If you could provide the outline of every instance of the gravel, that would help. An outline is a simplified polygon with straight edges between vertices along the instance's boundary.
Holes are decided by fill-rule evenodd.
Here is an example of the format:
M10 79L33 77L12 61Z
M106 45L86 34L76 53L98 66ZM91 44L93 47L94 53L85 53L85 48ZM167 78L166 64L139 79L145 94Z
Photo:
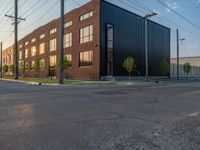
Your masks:
M116 142L111 143L107 143L99 149L106 150L200 150L200 116L198 115L188 115L190 116L185 116L174 121L169 123L166 123L157 128L151 130L151 131L140 133L133 133L132 136L128 137L119 138Z

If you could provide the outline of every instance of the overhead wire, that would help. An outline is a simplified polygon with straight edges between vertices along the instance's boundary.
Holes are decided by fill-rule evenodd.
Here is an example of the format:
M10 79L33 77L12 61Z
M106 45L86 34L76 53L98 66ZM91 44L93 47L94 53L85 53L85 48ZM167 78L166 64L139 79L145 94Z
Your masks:
M170 7L160 0L155 0L165 7L171 11L179 17L183 19L185 21L190 24L197 29L200 30L200 26L196 24L190 20L179 13L175 10Z
M177 23L166 17L161 14L159 14L158 17L159 19L165 22L168 22L173 24L177 27L173 27L170 25L173 29L176 29L178 27L182 28L183 30L199 38L200 38L200 35L191 31L188 29ZM149 11L155 11L153 10L147 6L146 6L137 0L133 0L136 1L139 5L140 3L141 7L143 7L144 10ZM131 0L127 0L130 2L133 4L135 3Z
M35 24L48 14L50 10L54 8L59 1L60 0L58 0L54 3L53 4L49 9L46 9L48 10L44 12L43 15L41 15L38 19L33 22L31 22L31 25L34 25ZM23 30L28 28L31 26L29 25L25 27L23 27Z

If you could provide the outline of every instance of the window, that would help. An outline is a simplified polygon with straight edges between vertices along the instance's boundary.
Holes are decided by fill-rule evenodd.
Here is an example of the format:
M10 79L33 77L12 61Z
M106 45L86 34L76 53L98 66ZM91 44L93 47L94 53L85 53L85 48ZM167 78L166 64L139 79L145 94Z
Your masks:
M29 57L28 56L28 49L25 49L25 58Z
M45 52L45 43L41 43L39 46L39 54L44 54Z
M30 69L33 70L34 70L35 66L35 61L31 61L31 64Z
M80 43L84 43L89 42L93 40L93 25L91 25L80 29Z
M41 34L40 36L40 40L41 39L45 38L45 34Z
M13 55L10 55L10 60L12 63L13 59Z
M20 71L22 70L24 65L24 61L18 61L18 67Z
M55 67L56 65L56 55L52 55L54 56L50 56L49 58L50 64L49 62L50 67Z
M36 40L36 38L33 38L31 41L31 43L35 42Z
M72 21L68 21L70 22L66 22L64 25L64 28L66 28L72 25Z
M34 47L31 47L31 56L36 56L36 46L32 46Z
M50 39L50 51L55 51L56 49L56 39L52 39L51 41Z
M22 59L22 51L19 51L19 59Z
M57 32L57 28L53 28L55 29L50 30L50 34L56 33Z
M108 76L112 76L113 74L113 42L114 26L111 24L107 24L107 74Z
M40 62L40 68L41 70L45 69L45 59L41 59Z
M73 46L72 45L72 33L70 33L65 35L64 36L64 46L65 48Z
M30 43L28 42L29 41L25 42L25 46L26 46Z
M26 71L30 68L27 67L29 67L29 63L27 62L25 62L25 69Z
M92 16L93 16L93 11L91 11L85 14L80 16L80 21L84 20Z
M69 61L69 67L73 66L72 65L72 55L71 54L67 54L66 56L65 54L65 58Z
M93 65L93 51L87 51L85 52L80 52L79 65L81 67L89 67Z
M3 57L3 63L5 63L5 57Z

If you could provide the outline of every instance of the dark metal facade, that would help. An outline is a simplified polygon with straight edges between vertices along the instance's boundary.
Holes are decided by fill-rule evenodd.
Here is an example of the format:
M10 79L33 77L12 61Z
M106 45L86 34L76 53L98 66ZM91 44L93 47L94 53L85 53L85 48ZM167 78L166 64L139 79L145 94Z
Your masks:
M144 21L141 16L132 13L126 10L109 3L102 0L100 10L101 8L100 17L100 41L101 45L100 56L100 72L101 76L107 76L107 35L106 30L107 24L112 24L114 27L114 34L113 57L113 76L127 76L127 72L123 69L122 64L123 61L126 57L131 56L135 59L136 63L136 69L138 72L134 71L134 75L138 75L145 76L145 34L144 29L145 31ZM161 76L163 75L160 70L160 63L163 59L167 59L170 63L170 29L151 21L148 21L148 40L149 62L149 76Z

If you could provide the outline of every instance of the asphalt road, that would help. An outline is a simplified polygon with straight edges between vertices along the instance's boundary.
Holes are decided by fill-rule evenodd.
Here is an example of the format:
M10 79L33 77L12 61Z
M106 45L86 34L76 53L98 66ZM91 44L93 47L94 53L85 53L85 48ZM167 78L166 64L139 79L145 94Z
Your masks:
M174 83L163 83L155 84L155 83L131 85L95 86L36 86L4 81L0 81L0 150L200 150L200 82Z

